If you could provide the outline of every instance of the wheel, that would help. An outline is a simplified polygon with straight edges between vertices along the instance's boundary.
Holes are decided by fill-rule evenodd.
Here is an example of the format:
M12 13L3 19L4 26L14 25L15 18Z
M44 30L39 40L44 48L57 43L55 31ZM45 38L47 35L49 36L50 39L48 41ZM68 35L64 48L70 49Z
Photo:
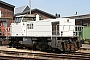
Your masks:
M33 50L36 50L36 44L33 44Z

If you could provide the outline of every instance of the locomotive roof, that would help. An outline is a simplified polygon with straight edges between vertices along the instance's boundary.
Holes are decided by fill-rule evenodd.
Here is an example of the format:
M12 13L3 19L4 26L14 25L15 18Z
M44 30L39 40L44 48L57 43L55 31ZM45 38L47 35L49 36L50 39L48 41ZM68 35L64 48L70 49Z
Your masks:
M49 19L39 20L41 21L45 21L54 22L59 21L65 19L71 19L69 18L59 18L55 19Z
M15 17L29 17L27 18L33 17L37 17L34 15L27 14L25 15L19 15Z
M58 18L56 19L47 19L36 21L26 21L29 22L56 22L66 19L71 19L69 18Z

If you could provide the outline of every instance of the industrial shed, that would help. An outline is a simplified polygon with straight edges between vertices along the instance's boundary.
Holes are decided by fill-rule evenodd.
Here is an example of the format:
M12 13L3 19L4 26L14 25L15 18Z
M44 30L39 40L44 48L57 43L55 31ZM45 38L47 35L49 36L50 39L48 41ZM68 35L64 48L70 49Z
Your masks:
M46 12L36 8L31 10L31 14L33 15L40 14L38 15L42 18L40 19L46 19L50 18L53 19L57 18L57 17L51 14ZM29 14L30 14L30 8L27 6L23 6L21 7L15 8L15 15L14 16L22 15Z
M90 14L86 14L82 15L78 15L66 17L63 18L67 18L76 19L76 25L90 25Z

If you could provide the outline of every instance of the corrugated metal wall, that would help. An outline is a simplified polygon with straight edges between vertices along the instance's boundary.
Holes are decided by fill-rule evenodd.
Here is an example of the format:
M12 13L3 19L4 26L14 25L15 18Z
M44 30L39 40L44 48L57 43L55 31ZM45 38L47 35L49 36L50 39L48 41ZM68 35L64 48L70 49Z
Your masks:
M84 27L82 31L82 38L85 39L90 39L90 26L86 26L88 27Z

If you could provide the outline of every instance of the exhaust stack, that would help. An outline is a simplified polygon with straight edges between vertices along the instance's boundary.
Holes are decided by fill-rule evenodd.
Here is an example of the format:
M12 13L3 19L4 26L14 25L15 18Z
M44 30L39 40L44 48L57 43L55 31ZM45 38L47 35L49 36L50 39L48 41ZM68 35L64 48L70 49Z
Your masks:
M36 17L36 21L39 21L39 15L37 13Z

